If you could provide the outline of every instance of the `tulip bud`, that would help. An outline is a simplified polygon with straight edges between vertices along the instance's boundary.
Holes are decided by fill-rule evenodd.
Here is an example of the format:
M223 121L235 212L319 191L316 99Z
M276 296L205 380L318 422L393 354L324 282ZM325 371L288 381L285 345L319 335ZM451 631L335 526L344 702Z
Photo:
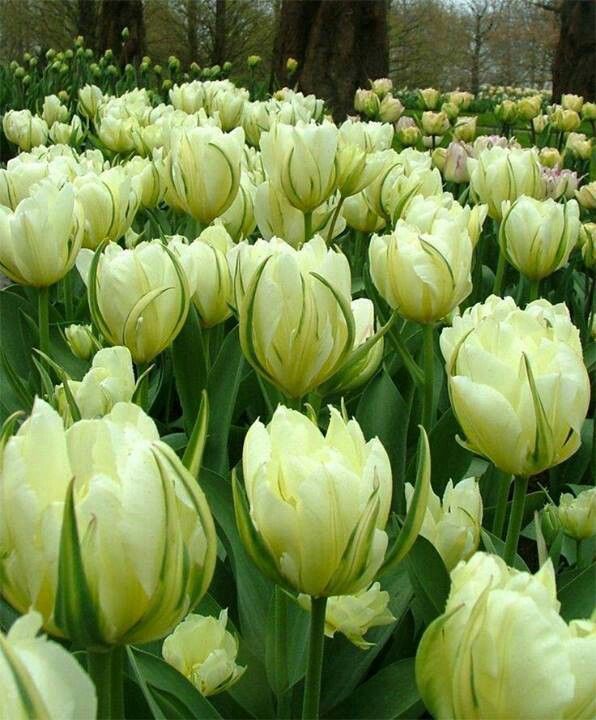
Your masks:
M571 200L564 204L557 203L551 199L541 201L521 195L512 205L508 200L503 203L503 220L500 227L499 242L509 262L520 272L532 280L539 280L551 274L567 264L570 254L577 242L580 224L579 219L579 206L575 200Z
M561 106L565 109L580 113L584 104L584 100L582 96L571 94L563 94L561 97Z
M560 498L560 503L558 509L558 516L565 533L577 540L584 540L593 537L596 533L596 488L592 487L579 493L576 497L569 493L563 493Z
M580 228L579 239L579 243L581 250L584 263L587 268L592 270L596 269L596 223L584 223Z
M433 88L428 88L417 91L419 92L419 98L423 108L430 110L435 110L439 104L440 96L440 92Z
M589 160L592 154L592 141L586 137L583 133L569 133L566 143L565 148L574 156L584 160Z
M337 187L342 197L352 196L360 192L372 182L381 173L383 166L383 157L381 153L369 153L355 145L348 144L340 139L335 159L335 174Z
M101 333L111 344L128 346L135 363L147 363L172 343L186 320L191 295L194 291L174 254L157 239L150 242L141 242L132 249L123 250L120 246L111 243L102 251L81 250L77 259L77 267L88 289L89 303L94 322Z
M538 198L544 197L545 187L536 153L530 150L510 149L495 146L481 152L477 159L469 158L468 163L468 168L470 172L470 187L472 196L487 204L490 217L497 220L501 220L502 214L502 204L504 200L513 200L522 195Z
M359 89L356 92L354 102L354 107L356 111L365 115L370 118L375 118L378 116L380 108L380 101L378 95L371 90Z
M0 270L18 284L39 287L48 287L64 277L74 265L83 239L83 216L80 204L76 200L72 185L64 184L60 190L49 179L35 186L31 195L20 202L14 212L0 205Z
M211 113L218 113L223 132L229 132L242 124L244 109L249 99L248 92L230 92L222 91L215 94L211 101L210 105Z
M437 168L441 173L443 172L446 160L447 152L447 148L436 148L431 155L432 159L433 167Z
M543 132L548 124L549 120L548 116L544 114L539 115L532 119L532 126L535 133L539 134Z
M379 78L371 82L371 87L374 93L378 95L381 100L386 96L392 92L393 86L391 79L387 78Z
M258 66L262 62L262 58L258 55L250 55L247 59L247 64L249 68L253 69Z
M402 117L398 122L396 128L396 134L398 139L401 144L408 147L416 145L421 136L421 131L410 118ZM408 120L412 121L409 123L402 123L402 121L406 121Z
M511 100L505 100L495 106L494 111L495 117L504 125L510 126L517 120L517 106L515 102Z
M294 75L298 68L299 63L298 62L295 58L291 57L287 58L286 67L287 72L290 76Z
M460 110L459 105L450 102L446 102L441 105L441 110L448 118L450 122L454 122L457 118L459 114Z
M76 422L66 431L58 414L43 400L35 400L31 416L5 445L0 483L0 525L3 529L3 549L0 559L3 595L19 612L34 607L44 617L44 626L50 631L91 647L125 644L143 644L163 637L194 608L208 588L215 566L217 542L212 518L205 498L197 482L168 445L160 440L155 423L136 405L120 402L103 418Z
M380 589L380 583L376 582L370 588L361 591L354 595L333 596L329 598L326 607L324 632L327 637L333 638L337 632L341 633L358 648L365 650L374 645L363 638L370 628L392 624L396 619L388 608L390 598L389 593ZM300 594L297 602L306 610L311 611L311 600L308 595Z
M516 102L516 114L519 119L525 121L530 121L536 118L540 113L542 105L542 99L540 95L536 95L528 97L522 98Z
M85 360L89 359L93 353L97 348L97 342L92 334L92 325L80 325L72 324L66 328L64 332L67 343L72 353L80 359Z
M234 489L237 523L247 551L259 568L285 586L314 597L355 594L369 585L383 562L388 540L385 530L391 503L391 469L387 454L377 438L366 442L356 420L345 421L337 410L331 407L331 419L325 436L317 426L299 412L278 405L268 428L257 420L247 432L243 452L243 471L247 500L236 481ZM284 479L283 489L279 483L280 472Z
M472 142L476 136L476 131L477 117L467 117L461 116L456 123L453 132L455 138L463 142Z
M43 104L42 117L50 129L55 122L67 122L69 118L69 113L67 108L61 104L60 99L55 95L50 95L45 97Z
M581 119L576 111L556 106L550 116L549 120L552 126L557 130L563 132L569 132L577 130L581 123Z
M538 159L542 166L552 169L555 168L559 168L562 164L562 157L557 148L551 147L544 147L539 150Z
M452 408L466 436L467 447L491 460L499 469L514 475L531 476L556 465L570 457L579 448L581 427L588 408L590 388L578 331L572 324L564 304L552 305L545 300L534 301L523 310L517 308L512 298L501 299L491 295L484 303L467 309L462 316L453 320L453 327L442 330L440 342L446 364ZM560 379L554 386L548 379L555 376ZM503 344L504 336L511 339Z
M579 189L575 191L575 196L582 207L588 210L596 210L596 180L588 184L584 185Z
M239 680L246 668L236 664L238 649L238 640L226 629L227 619L227 609L220 612L219 618L194 614L188 615L163 642L162 653L165 660L189 680L199 691L205 697L217 694L229 688Z
M231 206L237 194L240 182L241 166L241 157L244 144L244 132L240 127L226 134L216 127L197 127L189 129L176 129L172 134L170 152L166 159L166 167L170 182L170 188L178 206L191 215L204 226L208 225Z
M433 222L429 232L423 233L414 225L399 219L392 234L372 237L369 250L370 273L377 290L390 306L398 311L404 318L422 323L434 323L444 317L466 298L472 289L471 276L472 244L468 233L455 218L442 217Z
M242 171L238 193L232 204L219 218L234 242L238 242L247 238L254 230L256 226L256 222L254 208L256 192L257 188L250 174Z
M52 126L49 132L49 137L51 141L57 144L61 144L70 145L76 148L83 141L84 133L81 121L79 117L75 115L72 119L70 123L55 122Z
M5 637L0 631L0 695L3 699L3 709L6 718L46 718L50 720L77 720L96 717L97 705L96 691L93 683L74 657L58 643L38 635L43 620L38 612L31 611L15 621Z
M540 528L546 542L549 546L553 543L561 529L561 525L558 513L558 509L553 505L549 503L543 509L540 514Z
M48 127L45 121L37 116L31 114L30 110L8 110L4 115L2 122L4 133L8 141L18 146L22 151L28 151L37 146L46 144L48 136Z
M360 193L345 199L342 209L342 213L346 223L350 227L361 232L368 234L375 232L383 228L385 224L385 220L374 212L368 204L364 193Z
M100 88L94 85L86 85L79 89L78 94L79 98L78 103L78 112L90 119L94 119L97 115L99 108L104 101L104 95Z
M426 134L438 136L443 134L450 128L448 116L443 112L432 112L428 111L423 113L422 114L421 123L422 129Z
M442 171L443 176L446 181L459 184L469 182L470 178L467 165L467 161L469 156L467 148L462 143L456 142L452 142L446 149Z
M441 556L448 570L452 570L460 561L469 559L477 550L480 540L480 531L482 523L483 509L482 499L476 478L469 477L454 485L450 479L445 489L442 501L431 489L420 534L433 544ZM414 487L407 482L405 488L407 505L409 509L414 493Z
M581 113L584 120L592 121L596 120L596 103L592 102L584 102Z
M55 393L57 407L67 427L73 423L73 414L71 404L74 400L80 418L89 419L103 416L109 413L117 402L131 402L135 389L135 380L130 351L124 347L102 348L94 355L91 368L85 375L81 381L67 380L68 388L71 397L69 398L63 384L56 386Z
M385 95L381 101L378 113L378 117L381 122L394 123L397 121L404 111L404 108L400 100L389 95Z
M287 125L277 124L268 132L261 135L261 147L263 163L272 185L281 190L293 206L305 213L311 212L325 201L335 190L337 181L335 163L338 141L338 131L336 126L329 122L322 125L302 125L294 127Z
M354 321L349 307L351 287L349 264L343 254L327 248L323 238L316 236L298 251L274 237L267 245L247 246L236 252L233 274L247 296L239 302L237 289L236 300L240 315L239 323L242 348L250 364L289 397L299 398L318 387L338 370L354 343ZM264 253L268 260L259 262Z
M510 568L496 555L477 553L467 562L459 564L451 574L451 588L444 612L426 629L416 653L416 679L418 688L429 713L438 720L449 718L589 718L596 712L596 702L593 691L595 679L593 659L596 647L596 623L588 620L572 621L569 625L559 616L554 569L550 558L535 575ZM520 686L519 679L523 675L525 682Z

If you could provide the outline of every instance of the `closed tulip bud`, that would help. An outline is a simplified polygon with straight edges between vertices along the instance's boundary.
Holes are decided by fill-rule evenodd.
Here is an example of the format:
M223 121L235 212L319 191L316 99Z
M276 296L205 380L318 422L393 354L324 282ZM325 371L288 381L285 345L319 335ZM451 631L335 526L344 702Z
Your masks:
M575 191L575 196L582 207L588 210L596 210L596 180L588 184L584 185L579 189Z
M415 125L404 125L399 128L399 122L396 130L396 134L399 141L402 145L409 147L417 144L421 137L421 130Z
M32 717L54 720L77 720L96 717L97 707L96 690L91 680L73 656L58 643L39 635L43 618L34 610L15 620L6 637L0 631L0 694L3 700L3 716L15 720L25 720Z
M16 145L22 150L27 152L34 147L46 144L48 136L48 127L45 121L37 116L32 114L28 109L23 110L8 110L4 115L2 122L4 133L8 141Z
M369 153L355 145L348 144L341 140L341 135L335 159L336 185L342 197L347 197L357 194L370 184L381 173L383 166L383 157L381 153Z
M447 152L447 148L436 148L431 155L432 159L433 167L437 168L441 173L443 172L446 160Z
M311 212L325 201L335 190L337 181L335 160L338 142L338 128L329 122L321 125L314 124L294 126L277 124L268 132L261 135L261 147L263 163L272 184L284 193L291 205L306 213Z
M97 348L97 342L93 336L91 325L84 325L70 324L64 331L65 337L68 345L72 353L81 360L88 360Z
M232 204L219 218L234 242L238 242L247 238L254 230L256 226L256 221L254 209L257 188L251 176L246 172L242 172L241 177L238 194Z
M147 363L172 343L186 320L190 300L193 290L176 257L158 239L150 242L141 242L132 249L123 250L120 246L110 243L97 257L89 250L82 250L77 259L77 267L88 289L91 313L95 323L102 335L113 345L123 345L129 348L135 363Z
M446 102L441 105L441 110L448 118L450 122L454 122L457 118L460 111L460 107L455 103L450 102Z
M338 143L341 147L342 143L352 145L368 152L375 152L389 149L391 147L394 133L393 127L390 123L370 122L363 122L358 119L348 118L339 128L339 136Z
M55 122L52 126L49 132L49 137L51 141L57 144L63 144L75 147L80 145L84 138L84 132L80 118L74 115L70 123Z
M228 132L241 125L245 107L249 99L248 92L231 92L221 91L214 96L210 104L211 113L218 113L222 130Z
M239 487L235 484L235 503L237 519L242 539L251 558L262 570L282 584L312 597L324 597L355 594L369 585L383 562L388 540L385 530L390 508L392 487L390 463L386 451L376 437L367 443L356 420L345 421L335 408L331 408L331 420L325 436L317 426L299 412L279 406L267 428L258 419L248 431L243 448L243 470L248 506ZM283 490L278 482L281 473L284 479Z
M153 208L157 206L162 199L165 189L159 170L161 155L161 150L155 151L154 160L136 155L131 158L123 167L132 180L132 186L134 191L140 202L140 206L146 208Z
M592 152L592 141L586 137L583 133L573 133L573 132L568 135L565 147L572 155L581 159L586 160L590 159Z
M217 127L198 127L190 129L178 129L172 133L170 152L166 159L166 165L170 180L171 189L178 206L205 226L222 214L231 206L238 192L241 172L241 159L244 142L244 134L241 128L237 128L230 133L224 133Z
M547 115L543 114L539 115L532 119L532 126L535 133L539 134L543 132L549 123L549 119Z
M593 487L581 492L575 497L569 493L563 493L560 498L560 503L558 509L558 514L561 525L565 533L577 540L584 540L592 537L596 535L596 488Z
M433 88L427 88L418 91L420 100L423 108L428 110L432 110L436 109L439 103L440 97L440 92Z
M104 96L102 90L98 87L94 85L85 85L78 90L78 112L90 119L94 119L97 115L99 108L104 103Z
M536 95L528 97L522 98L516 102L516 113L519 119L525 121L530 121L537 117L540 113L542 105L542 99L540 95Z
M505 100L495 106L494 111L495 116L499 122L500 122L504 125L511 125L517 120L517 105L515 101L509 100Z
M396 619L392 614L388 607L390 599L389 593L381 590L379 582L375 582L372 586L353 595L333 596L329 598L326 607L324 632L327 637L334 638L336 633L341 633L358 648L365 650L374 645L363 638L370 628L392 624ZM298 596L298 603L306 610L310 611L311 601L308 595L302 594Z
M580 228L579 239L579 244L581 248L582 255L585 266L589 269L596 269L596 223L584 223Z
M508 568L499 557L477 552L468 562L459 564L451 574L451 588L444 612L425 631L416 655L416 681L423 700L430 714L438 720L450 718L492 718L503 720L514 718L592 718L596 710L596 700L594 696L596 647L596 623L588 620L577 620L567 624L559 614L554 570L550 558L535 575ZM519 679L523 675L525 682L520 686Z
M378 113L378 117L381 122L394 123L398 120L404 111L404 108L400 100L389 95L385 95L381 101Z
M227 609L220 612L219 618L194 614L188 615L164 641L162 649L163 659L186 677L199 691L205 697L217 694L229 688L238 681L246 669L236 664L236 659L238 652L238 640L226 629L227 621Z
M569 109L565 109L559 106L556 106L550 116L549 120L552 126L557 130L563 132L571 132L577 130L581 123L581 119L576 111Z
M342 207L342 214L347 225L352 228L361 232L368 234L375 232L381 229L385 226L385 220L373 211L367 201L364 193L360 193L346 199Z
M485 303L469 308L441 333L441 348L446 364L452 408L465 434L467 445L471 450L490 459L500 469L513 475L528 476L537 474L566 460L579 448L581 427L588 408L590 388L577 329L572 324L564 304L553 306L545 300L534 301L523 310L517 308L512 298L501 299L491 295Z
M459 184L469 182L470 178L467 163L469 155L467 148L461 143L452 141L446 150L442 172L444 179L448 182L453 182Z
M363 89L358 89L355 94L354 105L355 110L360 113L365 115L370 118L374 118L378 117L380 106L380 100L377 94L371 90Z
M488 205L474 205L470 214L468 224L468 232L471 240L474 247L476 247L482 231L482 229L488 213Z
M476 131L477 117L467 117L461 116L457 121L453 130L453 134L456 139L465 142L473 142L476 136Z
M160 440L154 421L133 403L119 403L102 419L77 421L66 430L58 414L44 401L36 400L30 417L5 445L0 483L0 526L3 530L0 564L3 596L20 612L32 607L42 614L46 629L92 647L144 643L163 637L194 608L208 588L215 566L217 542L212 517L199 485L169 446ZM80 560L75 570L72 561L64 561L63 551Z
M592 102L584 102L581 113L584 120L592 121L596 120L596 103Z
M565 109L571 110L577 113L581 113L584 102L584 97L572 94L563 94L561 97L561 106Z
M550 546L556 538L561 528L561 524L558 513L557 507L549 503L543 509L540 514L540 528L546 542Z
M190 287L194 289L192 300L199 314L203 327L212 327L225 321L231 314L230 306L233 302L233 286L226 256L233 246L232 240L223 225L219 224L205 229L194 242L187 243L186 239L176 235L169 241L169 247L180 258L180 262L189 280Z
M297 71L299 63L298 62L295 58L291 57L290 56L287 60L286 65L286 69L289 76L293 75Z
M60 190L49 180L36 185L31 195L20 202L14 212L0 205L0 271L19 284L37 287L48 287L64 277L74 265L83 237L83 216L80 205L76 200L72 185L66 183Z
M538 157L540 164L545 167L552 169L561 167L562 163L562 157L557 148L551 147L544 147L539 150Z
M98 138L108 149L120 154L126 154L131 152L135 147L134 135L139 126L138 120L134 116L125 118L109 115L105 115L96 126L96 130Z
M381 100L391 92L394 86L390 78L379 78L371 82L371 87L374 93L378 95Z
M433 544L441 556L448 570L452 570L460 561L469 559L476 551L479 545L483 511L482 499L476 478L469 477L454 485L450 479L445 489L442 500L431 490L420 534ZM407 482L405 490L408 509L411 503L415 488Z
M545 187L536 153L530 150L510 149L495 146L490 149L482 151L477 159L469 158L468 163L468 168L470 172L470 186L472 197L477 198L482 202L488 204L488 213L491 218L500 221L502 216L502 204L504 200L512 201L523 195L540 199L544 197Z
M369 250L370 273L376 288L389 305L407 319L423 323L435 323L450 313L471 292L472 286L470 274L473 248L467 229L463 229L458 221L453 218L442 217L433 222L431 232L423 233L415 226L399 220L392 234L372 237Z
M50 129L55 122L67 122L69 118L68 108L62 105L60 99L55 95L50 95L45 97L43 104L42 117Z
M354 345L354 325L349 306L351 287L349 264L343 254L327 248L324 240L318 235L297 250L277 239L272 239L266 247L260 246L237 256L234 272L247 295L238 305L240 313L240 337L243 351L255 369L290 397L299 398L318 387L337 371ZM264 252L270 259L261 262L253 272L254 257Z
M434 112L429 111L422 113L421 123L422 129L426 134L435 136L442 135L448 130L450 126L448 116L443 112Z
M63 384L56 386L55 393L57 407L66 425L72 425L73 415L71 404L73 399L81 419L91 419L104 416L110 412L117 402L131 402L135 389L135 380L131 355L128 349L124 347L102 348L94 355L91 368L85 375L81 381L67 380L71 398L68 397Z
M91 173L75 178L74 185L77 198L83 208L85 218L83 244L85 248L95 249L106 240L115 241L121 238L131 226L139 205L139 197L133 186L133 182L122 166L115 166L97 175Z
M258 55L250 55L247 59L247 63L248 67L252 69L258 66L262 62L262 58Z
M499 242L509 262L520 272L532 280L539 280L551 274L567 264L570 254L577 242L580 227L579 216L579 206L575 200L571 200L564 204L557 203L551 198L542 201L521 195L513 204L505 200L503 210L503 220L500 227Z

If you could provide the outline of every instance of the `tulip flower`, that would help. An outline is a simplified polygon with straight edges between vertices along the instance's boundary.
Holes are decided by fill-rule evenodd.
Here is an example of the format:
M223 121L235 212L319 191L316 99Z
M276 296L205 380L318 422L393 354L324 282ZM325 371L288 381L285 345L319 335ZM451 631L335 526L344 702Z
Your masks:
M592 270L596 269L596 223L585 223L580 227L579 240L583 260L586 267Z
M582 207L588 210L596 210L596 181L592 182L583 186L575 191L575 196Z
M24 151L28 151L37 146L46 144L48 136L48 127L45 120L31 113L27 108L23 110L9 110L3 115L2 125L4 133L7 139Z
M420 100L424 108L428 110L434 110L438 106L440 98L440 92L433 88L427 88L418 91Z
M339 143L343 142L348 145L355 146L368 152L373 152L385 150L391 148L394 131L393 127L390 123L372 122L363 122L359 120L349 119L339 126Z
M575 497L569 493L564 493L561 495L560 502L558 509L558 516L562 527L565 533L577 540L582 540L590 538L596 535L596 488L592 487L581 492Z
M93 353L98 347L97 340L93 337L91 325L84 325L70 324L64 331L66 341L72 353L80 359L85 360L89 359Z

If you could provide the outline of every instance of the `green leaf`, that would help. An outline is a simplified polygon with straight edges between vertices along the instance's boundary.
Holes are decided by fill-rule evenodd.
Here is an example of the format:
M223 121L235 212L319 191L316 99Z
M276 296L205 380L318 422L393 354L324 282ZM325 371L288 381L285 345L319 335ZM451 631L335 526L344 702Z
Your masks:
M457 442L456 437L460 431L459 426L451 409L448 409L429 433L429 441L433 463L432 486L435 493L441 497L449 480L452 479L454 484L465 477L475 456Z
M208 720L220 718L221 716L208 699L203 697L197 689L181 674L167 663L156 656L138 648L132 646L129 650L129 656L134 658L136 665L136 671L151 691L156 690L164 693L166 698L171 697L183 705L187 713L186 717L201 720Z
M480 532L482 544L487 552L503 558L505 543L503 540L484 528L481 528ZM523 559L516 553L512 566L518 570L526 572L529 572L529 568Z
M193 477L197 478L199 473L206 441L209 416L209 404L207 392L203 389L200 407L191 436L189 440L182 460L184 465L189 471Z
M421 609L423 617L427 625L444 612L450 588L450 580L448 572L440 555L431 543L420 535L416 541L405 561L413 588Z
M596 586L596 561L588 567L581 570L573 569L559 578L558 585L558 596L561 603L561 616L567 621L578 618L589 618L594 609L594 593Z
M184 423L187 433L190 437L200 407L202 390L206 388L208 371L203 346L202 332L198 315L195 308L191 305L186 321L171 347L173 365L176 387L183 411Z
M154 719L157 720L166 720L166 716L162 711L159 705L154 698L139 668L133 651L128 645L126 649L128 658L134 677L138 684L148 705Z
M414 658L409 658L389 665L383 668L369 680L358 687L348 698L329 713L329 718L364 719L374 718L380 720L406 717L411 718L416 717L422 712L422 706L416 684Z

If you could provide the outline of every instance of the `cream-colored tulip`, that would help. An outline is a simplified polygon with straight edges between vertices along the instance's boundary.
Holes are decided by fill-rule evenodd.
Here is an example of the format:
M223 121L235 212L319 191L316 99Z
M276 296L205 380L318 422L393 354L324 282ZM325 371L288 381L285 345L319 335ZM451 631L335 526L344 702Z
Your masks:
M327 122L320 125L315 124L291 126L278 123L268 132L261 135L261 147L263 163L271 183L286 196L291 205L305 213L312 212L333 194L337 186L336 155L338 143L338 130L336 126Z
M85 220L84 229L83 246L94 250L105 240L116 241L122 237L130 227L139 206L140 199L130 178L122 166L116 166L97 175L90 173L76 178L74 184L76 195L83 208Z
M72 353L80 359L85 360L89 359L96 349L98 349L98 344L92 333L92 328L91 324L85 325L70 324L64 331L64 335L67 343Z
M255 197L257 190L257 186L249 172L243 171L241 175L239 190L232 204L219 218L234 242L238 242L247 238L254 230L256 226L255 209Z
M470 178L467 161L470 156L469 146L459 142L451 142L447 148L442 172L444 179L448 182L453 182L459 184L469 182Z
M477 116L469 117L460 116L456 122L453 130L453 134L455 138L463 142L473 142L476 136Z
M372 90L359 88L356 91L354 99L354 109L358 112L363 114L370 118L377 118L378 116L380 105L380 97Z
M378 117L381 122L388 123L394 123L397 121L404 111L404 107L398 98L395 98L388 94L381 99L378 113Z
M565 720L590 720L596 712L596 623L586 620L574 620L568 625L559 614L554 570L550 558L535 575L509 568L499 557L477 552L467 563L460 563L451 574L451 589L445 610L425 631L416 655L416 678L419 691L428 710L436 719L495 720L561 718Z
M563 94L561 97L561 106L566 109L574 111L577 113L581 113L584 102L584 98L575 94L568 93L570 94Z
M237 251L235 266L236 300L240 315L240 339L245 356L257 370L290 397L301 397L313 390L335 374L352 348L354 339L354 326L350 306L351 280L347 258L341 253L329 248L320 236L316 236L297 250L275 237L268 243L245 247L244 252ZM239 298L238 286L247 294L243 300Z
M433 222L430 232L422 232L415 226L399 220L392 234L382 236L373 235L369 249L370 273L376 288L389 305L407 319L423 323L434 323L446 316L472 291L471 266L473 247L468 233L455 218L441 217Z
M576 172L566 169L550 168L542 168L542 178L545 185L545 197L555 200L566 199L568 200L573 198L580 182Z
M217 618L193 614L187 616L163 642L162 653L165 660L189 680L199 691L205 697L217 694L229 688L239 680L246 668L236 664L238 649L238 640L226 629L227 621L227 610L223 609Z
M138 120L133 116L123 118L118 116L108 114L101 117L96 127L97 135L102 144L112 152L125 155L134 150L135 146L134 135L135 131L139 126Z
M182 110L186 113L191 114L195 113L203 107L205 103L205 89L204 84L200 81L196 80L189 83L184 83L180 86L176 84L169 90L169 98L173 107L178 110Z
M482 499L476 478L469 477L454 485L450 479L445 489L442 500L431 490L420 534L433 544L441 556L448 570L452 570L461 560L468 560L478 548L482 523L483 509ZM414 488L410 483L406 483L406 498L409 509L414 492Z
M562 204L551 199L537 200L522 195L512 204L505 200L503 210L503 220L500 227L499 242L509 262L520 272L532 280L539 280L566 266L570 255L577 242L580 228L579 215L579 207L575 199Z
M131 402L135 389L135 379L130 351L126 347L119 346L115 347L100 349L93 357L91 368L85 375L81 381L67 380L70 392L82 419L90 419L103 416L109 413L117 402ZM71 425L73 420L71 409L64 386L61 384L56 387L55 394L57 406L66 424Z
M139 200L140 206L146 208L154 208L159 204L163 196L165 189L160 172L160 167L162 160L162 150L156 150L152 159L135 155L123 166L126 172L132 180L132 187Z
M557 148L551 147L544 147L539 150L538 157L539 161L542 166L552 169L561 167L563 159Z
M392 624L396 619L392 614L388 607L390 599L389 593L381 590L379 582L375 582L372 586L353 595L329 596L326 608L324 633L327 637L333 638L337 632L343 634L348 640L364 651L375 644L363 639L370 628ZM309 595L299 594L298 599L299 605L310 612L311 602Z
M368 234L379 231L385 226L386 222L384 218L376 214L370 207L366 199L364 192L363 192L345 199L342 208L342 215L347 225L352 228L361 232Z
M248 91L236 87L233 91L222 91L216 94L210 104L211 113L218 113L223 132L229 132L235 128L241 126L244 109L249 99L249 95Z
M545 114L540 114L531 120L531 124L532 122L532 127L535 133L539 134L543 132L546 128L549 122L549 117Z
M163 637L194 608L207 589L214 571L217 542L212 518L201 488L169 446L160 440L155 423L135 404L119 403L102 419L78 421L65 431L61 418L46 402L37 399L31 416L5 445L0 476L0 567L3 596L20 612L33 607L43 616L45 629L91 646L145 643ZM82 588L80 575L72 576L71 562L61 564L61 528L69 513L71 492L78 530L79 550L87 589ZM80 597L58 598L57 594L64 585ZM70 547L70 558L78 551Z
M57 95L49 95L44 98L42 109L42 118L50 129L56 122L65 123L69 121L69 113L68 108L63 105Z
M549 121L553 128L561 132L572 132L578 129L581 124L581 119L579 115L576 111L556 106L550 114Z
M376 179L383 169L384 161L382 153L369 153L355 145L348 144L342 140L341 134L335 161L336 165L336 185L342 198L352 196L362 191Z
M371 81L371 88L381 99L392 91L393 87L393 84L390 78L378 78L378 79Z
M575 196L582 207L589 210L596 210L596 181L591 182L591 183L583 185L580 189L575 191Z
M420 99L424 108L428 110L434 110L438 106L440 98L440 92L433 88L426 88L418 91Z
M192 299L204 327L212 327L225 321L231 314L230 306L233 302L233 284L226 256L233 246L231 238L223 225L219 224L205 229L195 241L189 242L180 236L171 237L168 247L180 258L180 262L189 280L189 286L194 288Z
M544 197L545 189L536 152L532 150L511 149L496 146L481 152L477 159L471 158L467 161L470 174L470 190L473 197L488 205L488 213L491 218L500 221L502 216L502 204L504 200L512 201L523 195L540 199Z
M400 143L405 146L412 146L416 145L421 137L421 131L415 123L413 119L405 116L400 119L396 125L396 136Z
M584 102L581 113L584 120L592 121L596 119L596 103L592 102Z
M50 175L50 167L48 163L24 153L8 161L6 168L0 169L0 204L14 210L22 200L29 196L34 185Z
M48 127L45 121L41 118L31 113L27 108L23 110L9 110L3 115L2 125L6 138L11 142L18 146L21 150L28 151L37 146L46 144L48 136Z
M440 342L447 369L451 404L471 450L487 457L500 469L510 474L530 476L561 463L579 448L581 427L588 408L590 388L578 332L571 322L566 305L552 305L543 299L532 302L524 310L518 309L512 298L501 299L491 295L483 304L475 305L453 320L453 326L442 331Z
M76 147L80 145L84 138L84 132L80 118L75 115L69 123L55 122L50 129L49 133L49 137L51 141L57 144L62 144L69 145Z
M390 508L392 487L390 463L386 452L377 438L366 442L356 420L345 421L337 410L332 407L329 428L324 436L314 423L298 412L279 405L267 427L257 420L248 431L243 448L243 471L250 516L236 486L236 509L241 536L253 560L262 568L269 568L285 585L314 597L353 594L369 586L384 559L388 541L385 529Z
M542 99L540 95L535 95L523 98L522 98L516 102L516 112L519 120L530 121L537 117L540 113L542 105Z
M557 509L560 522L566 534L578 540L582 540L590 538L596 535L596 488L592 487L579 493L576 497L569 493L563 493L560 498L560 503Z
M83 237L83 215L81 207L76 198L72 185L66 183L60 190L49 180L36 186L30 196L21 201L14 212L0 205L0 271L19 284L37 287L48 287L64 277L74 265Z
M581 250L583 260L586 267L592 270L596 270L596 223L584 223L580 228L579 239L579 243Z
M587 138L585 134L581 133L575 133L571 132L568 136L566 141L565 148L574 156L584 160L590 160L592 153L592 143L591 139Z
M39 613L32 611L14 621L6 637L0 631L0 696L2 700L0 707L0 716L5 720L29 720L34 717L50 720L92 720L96 717L97 707L96 690L91 680L74 657L58 643L39 635L43 620Z
M339 126L339 142L359 147L359 148L368 152L373 152L385 150L391 148L394 132L393 125L389 123L373 122L363 122L357 119L349 118Z
M184 324L188 311L190 299L194 290L175 255L158 240L142 242L133 248L125 250L111 242L97 258L91 250L82 250L77 259L77 267L88 289L90 309L96 326L107 341L114 345L124 345L129 349L135 363L147 363L172 343Z
M495 106L494 111L495 116L499 122L500 122L504 125L512 125L517 119L517 105L515 101L506 99Z
M444 111L438 112L427 111L422 113L421 123L422 129L427 135L443 135L450 127L449 119Z
M88 84L80 88L78 92L79 99L78 102L78 112L89 119L93 119L97 116L99 109L106 99L102 91L98 86Z

